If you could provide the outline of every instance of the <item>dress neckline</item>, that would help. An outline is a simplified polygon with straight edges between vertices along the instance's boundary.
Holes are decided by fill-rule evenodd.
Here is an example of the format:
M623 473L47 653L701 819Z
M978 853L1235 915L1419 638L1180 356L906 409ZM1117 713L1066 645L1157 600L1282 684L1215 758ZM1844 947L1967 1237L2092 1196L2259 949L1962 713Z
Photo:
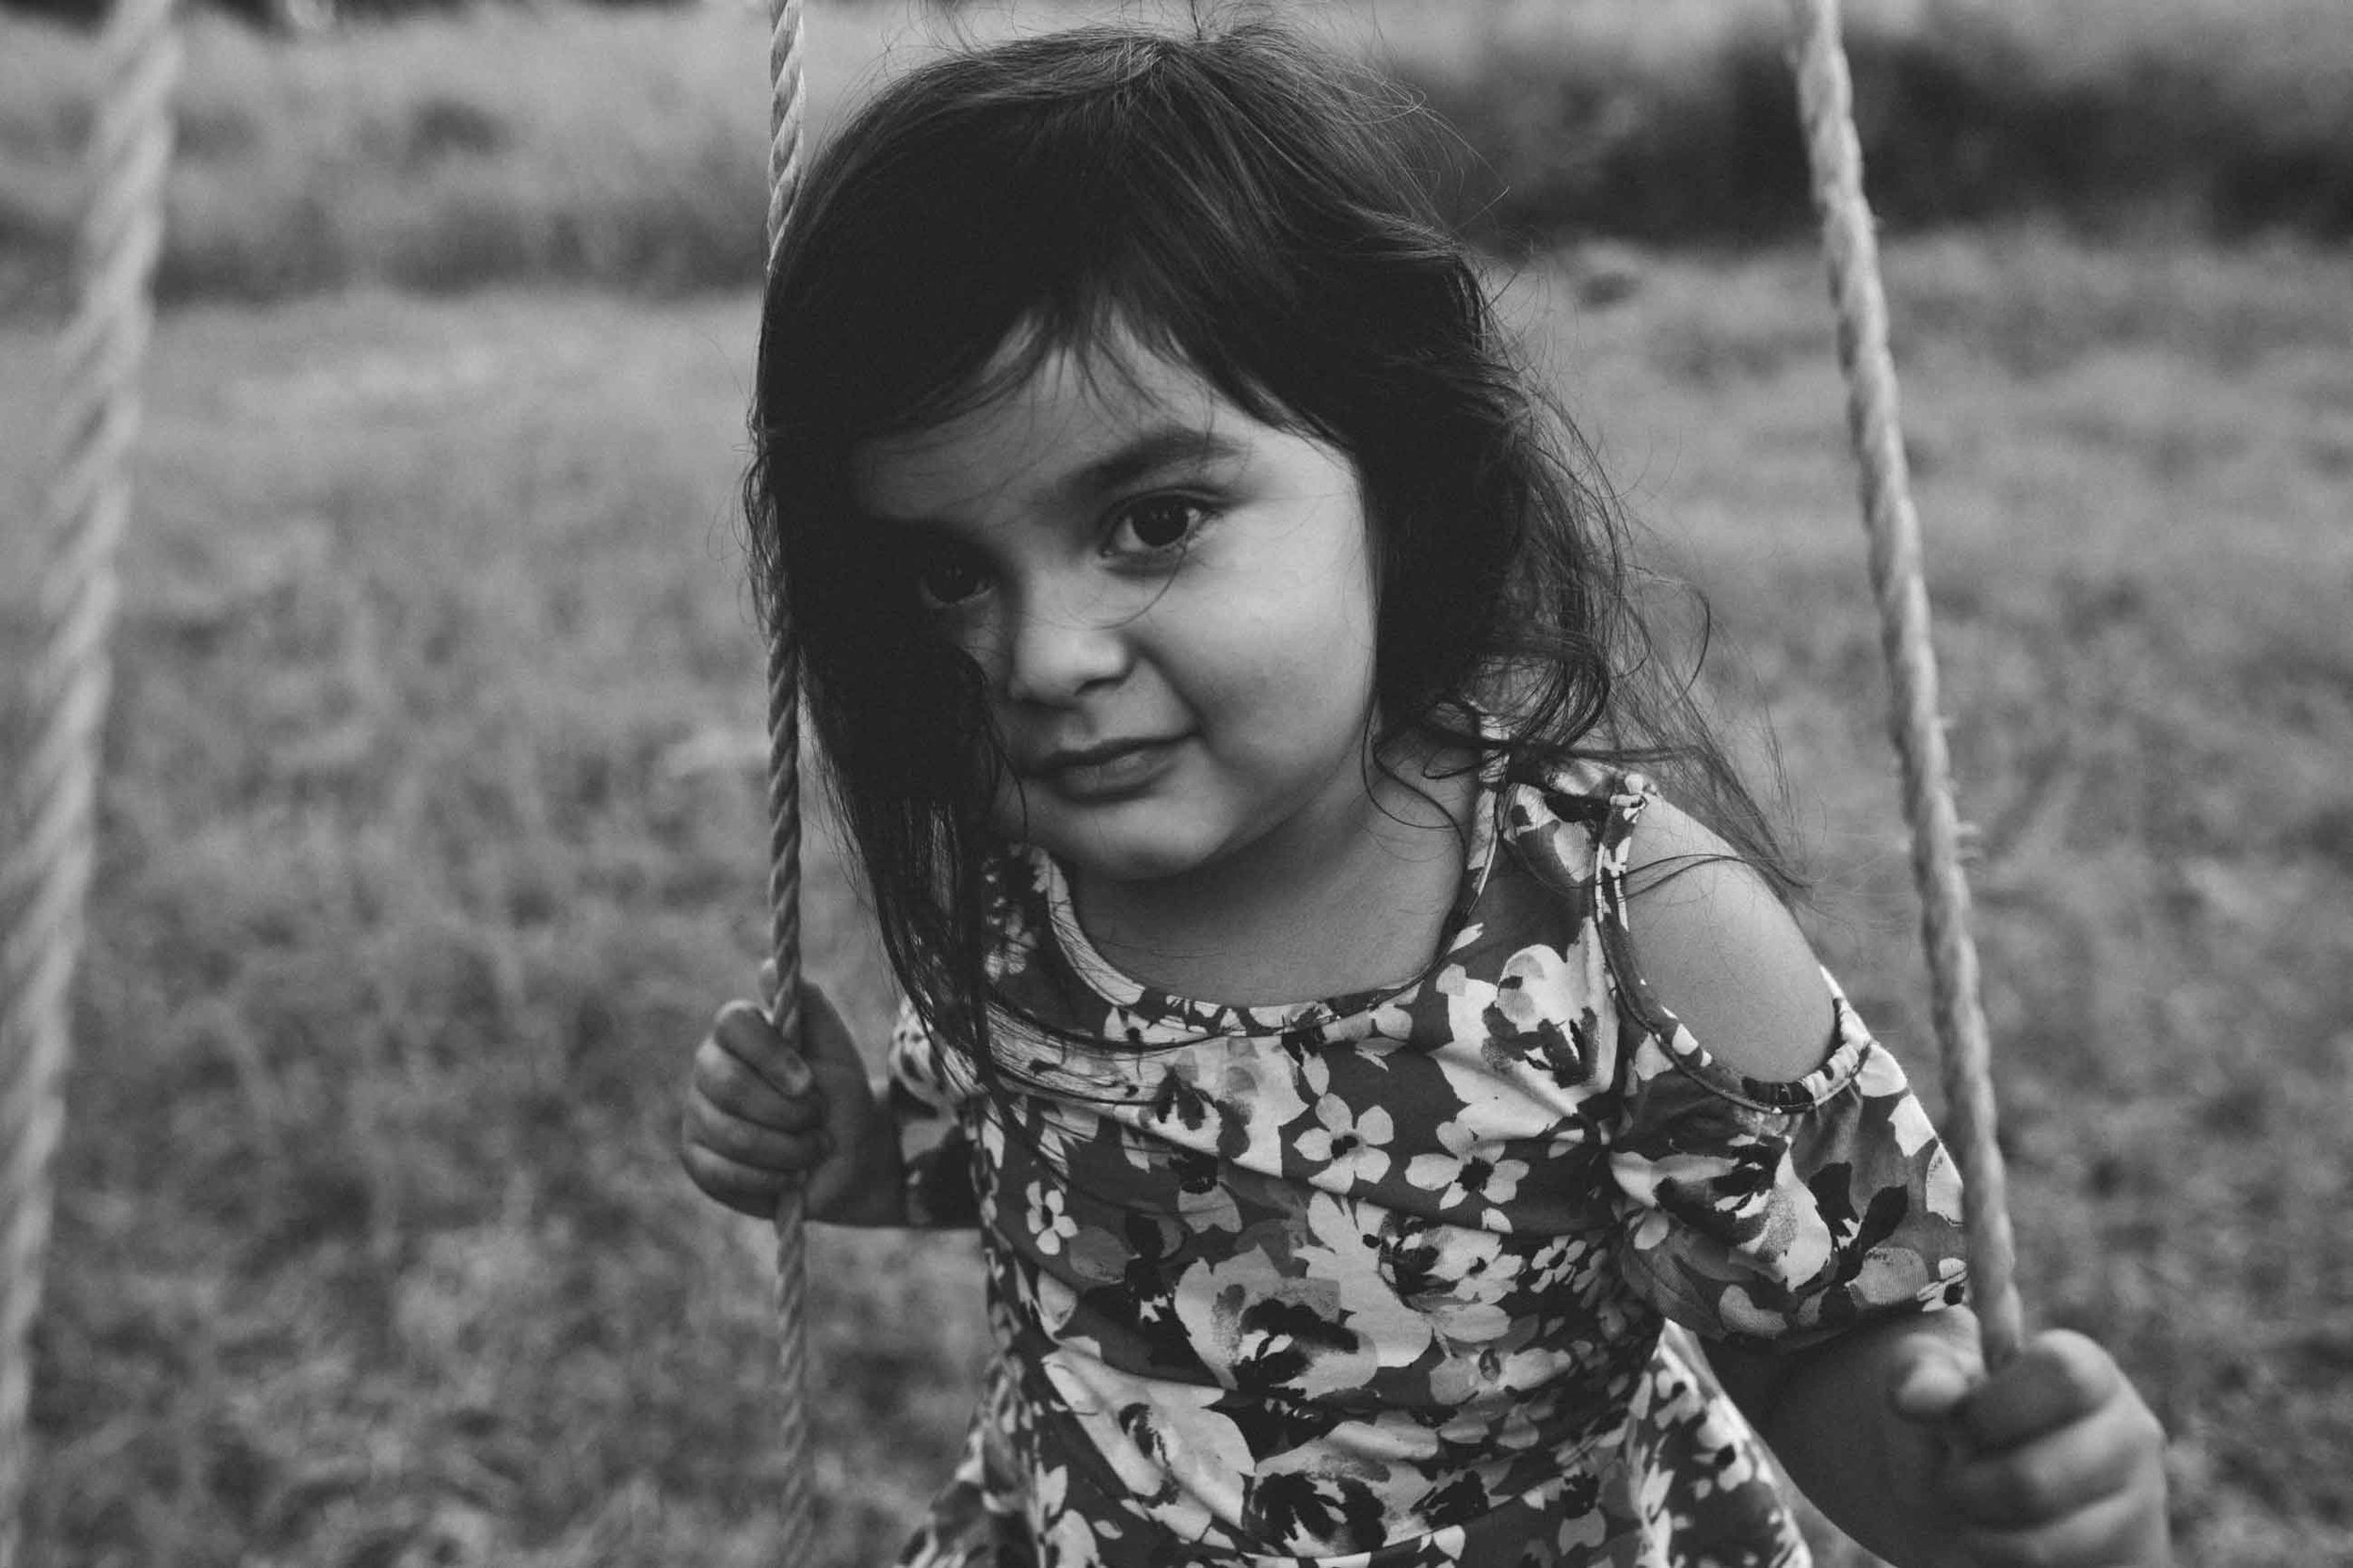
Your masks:
M1393 984L1327 997L1251 1004L1222 1002L1182 996L1131 976L1100 952L1080 926L1064 872L1048 853L1032 846L1023 850L1044 898L1053 941L1074 976L1099 1000L1122 1011L1147 1013L1218 1032L1230 1032L1244 1020L1284 1031L1344 1020L1409 996L1429 981L1458 945L1492 872L1497 845L1506 760L1497 755L1479 769L1463 866L1451 904L1433 952L1414 974Z

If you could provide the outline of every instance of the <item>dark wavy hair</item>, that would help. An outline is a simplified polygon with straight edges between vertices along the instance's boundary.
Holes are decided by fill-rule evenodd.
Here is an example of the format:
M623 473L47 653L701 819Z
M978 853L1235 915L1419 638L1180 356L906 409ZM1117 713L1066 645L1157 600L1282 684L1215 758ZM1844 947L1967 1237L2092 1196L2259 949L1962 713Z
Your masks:
M1515 358L1469 253L1435 216L1432 186L1449 148L1429 116L1367 72L1260 19L1173 34L1094 26L961 51L910 70L861 106L812 160L764 297L745 496L757 598L799 640L807 708L895 971L929 1025L985 1058L987 925L980 871L994 847L983 779L994 748L977 666L929 630L905 560L853 501L851 456L863 441L927 427L987 402L1057 349L1111 355L1115 333L1193 371L1256 420L1326 441L1354 462L1377 539L1377 712L1390 732L1421 726L1478 760L1530 773L1580 755L1646 767L1785 891L1793 885L1769 825L1692 698L1643 626L1621 515L1572 426Z

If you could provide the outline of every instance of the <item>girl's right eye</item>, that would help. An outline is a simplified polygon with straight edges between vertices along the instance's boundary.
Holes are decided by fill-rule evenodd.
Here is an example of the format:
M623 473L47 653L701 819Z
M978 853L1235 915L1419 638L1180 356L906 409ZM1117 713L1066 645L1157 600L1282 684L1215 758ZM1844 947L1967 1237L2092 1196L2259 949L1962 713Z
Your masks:
M958 606L980 595L986 587L986 577L981 562L971 552L952 548L936 548L925 552L915 567L914 584L919 600L930 609L942 610Z

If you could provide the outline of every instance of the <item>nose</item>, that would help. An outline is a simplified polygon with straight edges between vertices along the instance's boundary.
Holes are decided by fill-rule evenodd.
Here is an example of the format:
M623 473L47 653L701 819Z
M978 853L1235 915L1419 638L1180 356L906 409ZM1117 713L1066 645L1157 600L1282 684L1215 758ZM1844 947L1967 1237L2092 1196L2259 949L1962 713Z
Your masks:
M1020 596L1005 635L1003 680L1006 694L1013 701L1051 705L1066 702L1099 685L1114 683L1128 672L1134 656L1131 637L1135 609L1113 601L1119 596L1105 594L1099 582L1064 584L1035 584Z

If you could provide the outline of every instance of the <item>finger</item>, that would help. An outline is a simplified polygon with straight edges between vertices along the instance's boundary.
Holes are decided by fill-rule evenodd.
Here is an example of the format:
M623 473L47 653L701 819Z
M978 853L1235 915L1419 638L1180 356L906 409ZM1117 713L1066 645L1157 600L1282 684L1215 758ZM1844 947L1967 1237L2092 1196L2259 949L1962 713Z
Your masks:
M714 1021L712 1037L730 1056L782 1095L798 1096L808 1094L814 1081L801 1054L785 1040L758 1007L746 1001L734 1001L723 1008Z
M684 1141L706 1148L744 1166L783 1173L807 1170L824 1161L832 1153L832 1141L823 1128L822 1119L813 1115L799 1128L782 1129L730 1116L705 1102L694 1101L687 1108L683 1131Z
M713 1038L698 1048L690 1073L689 1105L706 1101L716 1112L780 1131L801 1132L824 1118L827 1108L824 1096L803 1064L778 1069L780 1075L793 1077L802 1086L799 1093L788 1093Z
M1959 1408L1959 1429L1966 1444L1982 1452L2013 1447L2084 1418L2127 1391L2120 1369L2106 1352L2083 1336L2067 1331L2052 1331L2037 1337L2016 1359L1981 1384Z
M1951 1347L1931 1343L1921 1346L1917 1358L1896 1374L1889 1385L1889 1402L1898 1415L1917 1424L1931 1425L1945 1421L1974 1389L1983 1375L1980 1364Z
M2015 1529L1971 1528L1961 1532L1961 1543L1976 1568L2049 1568L2052 1564L2083 1563L2146 1565L2170 1562L2162 1498L2135 1491L2110 1496L2058 1519Z
M825 993L813 984L805 984L801 990L802 1007L801 1049L809 1059L854 1070L856 1076L864 1078L866 1067L852 1032Z
M690 1144L681 1148L681 1164L693 1184L710 1198L736 1211L758 1219L772 1215L783 1194L800 1185L801 1177L741 1165L707 1148Z
M1956 1512L1973 1521L1993 1527L2017 1528L2051 1523L2130 1488L2157 1450L2155 1440L2144 1441L2130 1423L2131 1411L2121 1406L1990 1457L1958 1457L1942 1475L1941 1487Z

